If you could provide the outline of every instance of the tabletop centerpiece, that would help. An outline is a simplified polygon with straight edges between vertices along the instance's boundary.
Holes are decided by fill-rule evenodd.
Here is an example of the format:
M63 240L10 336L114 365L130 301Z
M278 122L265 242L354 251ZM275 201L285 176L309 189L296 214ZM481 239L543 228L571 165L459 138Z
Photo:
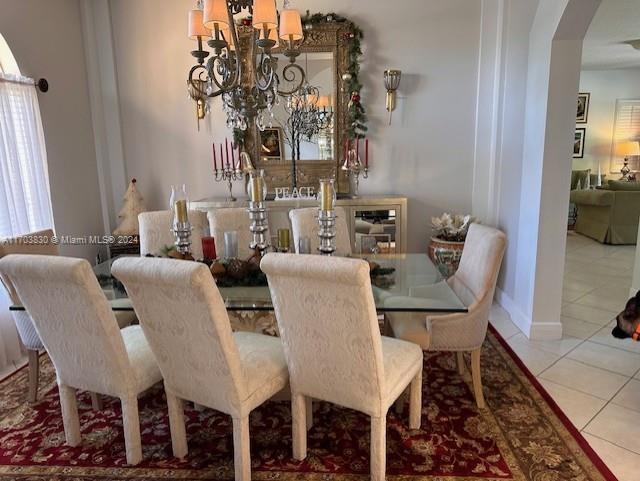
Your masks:
M428 254L431 259L436 265L441 274L447 278L451 276L457 271L462 254L469 226L475 221L470 215L452 215L447 212L438 217L432 217L431 221L431 225L435 232L435 235L431 237L428 247Z

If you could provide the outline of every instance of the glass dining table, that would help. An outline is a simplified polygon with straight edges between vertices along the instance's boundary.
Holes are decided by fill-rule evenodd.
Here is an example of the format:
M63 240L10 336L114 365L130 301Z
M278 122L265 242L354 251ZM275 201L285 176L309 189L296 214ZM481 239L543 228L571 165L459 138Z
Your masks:
M373 296L377 311L381 313L388 312L411 312L452 313L467 312L467 308L450 287L437 268L426 254L380 254L366 256L367 260L375 263L380 267L376 270L382 275L371 275ZM273 306L268 286L234 287L218 287L229 311L273 311ZM115 259L110 259L94 266L94 270L99 282L111 304L114 311L133 311L133 307L121 283L111 275L111 266ZM23 310L22 306L11 306L11 310Z

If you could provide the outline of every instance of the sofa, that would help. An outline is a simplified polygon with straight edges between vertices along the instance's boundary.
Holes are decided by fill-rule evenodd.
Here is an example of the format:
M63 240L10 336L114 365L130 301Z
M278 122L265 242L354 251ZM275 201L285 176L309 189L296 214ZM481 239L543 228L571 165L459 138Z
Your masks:
M640 211L640 183L610 180L601 188L586 190L572 190L570 196L570 202L577 206L577 217L574 231L606 244L636 244Z

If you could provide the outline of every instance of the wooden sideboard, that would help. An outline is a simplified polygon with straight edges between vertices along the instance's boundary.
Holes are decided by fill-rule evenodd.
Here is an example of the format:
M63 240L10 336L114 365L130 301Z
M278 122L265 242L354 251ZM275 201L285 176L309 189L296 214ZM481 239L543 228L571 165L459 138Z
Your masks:
M352 245L354 252L360 253L362 246L369 247L373 238L377 240L382 249L398 253L405 253L407 248L407 197L391 196L364 196L344 198L339 198L336 203L344 209L348 218L348 222ZM313 200L278 200L266 201L268 209L270 232L272 239L276 234L278 228L290 228L288 213L292 209L318 206L317 201ZM208 198L190 202L190 208L203 211L208 211L222 208L247 207L247 199L239 199L233 202L220 198Z

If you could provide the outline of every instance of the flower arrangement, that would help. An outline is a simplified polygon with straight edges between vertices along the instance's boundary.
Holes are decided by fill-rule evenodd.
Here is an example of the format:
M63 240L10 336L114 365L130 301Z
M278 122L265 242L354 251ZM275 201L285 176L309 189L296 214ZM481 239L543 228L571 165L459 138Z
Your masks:
M439 239L450 242L464 242L469 228L470 224L474 222L474 218L469 215L452 215L448 213L444 213L439 217L432 217L431 224L436 233L436 237Z

